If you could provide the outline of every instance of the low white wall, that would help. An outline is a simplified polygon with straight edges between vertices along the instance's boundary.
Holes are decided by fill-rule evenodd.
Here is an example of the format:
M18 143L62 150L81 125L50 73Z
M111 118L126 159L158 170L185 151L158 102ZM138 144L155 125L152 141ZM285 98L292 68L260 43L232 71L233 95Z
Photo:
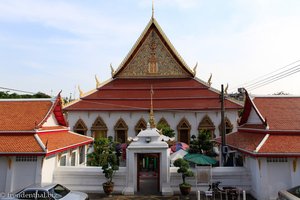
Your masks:
M101 167L58 167L54 173L54 182L60 183L66 186L71 189L76 190L88 192L103 193L102 185L106 180L103 173ZM212 177L213 181L221 181L220 187L227 186L234 186L247 191L250 191L251 187L251 182L250 175L246 168L240 167L215 167L212 171ZM113 180L115 184L114 193L122 193L122 192L126 185L126 177L127 173L126 167L120 167L120 171L116 172L115 176ZM171 182L171 187L175 193L179 193L179 184L182 182L181 175L177 173L177 167L170 167L171 177L170 184ZM187 178L187 182L193 185L192 191L197 191L196 185L196 181L195 177L193 178ZM205 188L201 188L201 190L207 190L208 186Z
M90 167L78 166L74 167L70 166L65 166L63 167L57 167L54 173L54 178L53 182L62 184L73 190L96 193L103 193L102 183L106 182L106 179L100 167ZM122 193L123 190L126 184L126 167L121 167L116 173L113 179L115 185L114 190L115 193Z
M225 186L232 186L248 192L251 190L251 177L249 172L246 168L242 167L216 167L212 168L212 182L218 181L222 182L220 184L220 188L224 187ZM172 167L170 168L171 174L171 187L175 193L179 193L179 184L183 182L182 181L181 174L177 174L177 169L176 167ZM192 191L202 190L203 191L208 190L209 186L202 186L197 188L196 185L196 173L194 168L195 177L191 177L187 178L187 182L191 184L193 186Z

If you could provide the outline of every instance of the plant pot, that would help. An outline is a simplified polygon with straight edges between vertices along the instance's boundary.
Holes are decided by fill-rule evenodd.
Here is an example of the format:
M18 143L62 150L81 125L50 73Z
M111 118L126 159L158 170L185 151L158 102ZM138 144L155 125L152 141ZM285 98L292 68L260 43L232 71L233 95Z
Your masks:
M191 191L191 186L189 185L184 185L180 184L179 186L180 188L181 194L185 196L188 195Z
M103 183L103 189L106 195L111 195L112 191L113 193L114 183L112 182L105 182L107 183Z

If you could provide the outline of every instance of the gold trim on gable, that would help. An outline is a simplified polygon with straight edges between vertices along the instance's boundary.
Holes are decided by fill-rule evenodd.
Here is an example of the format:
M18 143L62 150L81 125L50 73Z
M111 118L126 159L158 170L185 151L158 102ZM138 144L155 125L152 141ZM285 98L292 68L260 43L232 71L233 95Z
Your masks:
M113 78L118 77L126 78L147 77L190 77L194 77L195 73L189 68L182 58L168 39L155 19L151 17L151 19L142 33L134 45L113 75Z

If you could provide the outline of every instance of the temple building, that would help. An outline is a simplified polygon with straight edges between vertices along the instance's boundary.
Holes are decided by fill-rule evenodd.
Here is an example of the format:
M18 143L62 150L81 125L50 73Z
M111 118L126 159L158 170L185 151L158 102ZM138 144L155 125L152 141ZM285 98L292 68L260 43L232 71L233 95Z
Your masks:
M134 137L139 133L141 129L146 129L151 105L151 97L153 101L153 120L155 124L163 124L169 127L175 131L175 140L189 144L192 135L197 135L200 129L210 130L212 138L220 135L221 112L220 95L219 91L211 87L211 78L206 82L201 80L196 77L196 69L197 65L192 69L187 65L171 43L154 17L152 16L149 22L140 36L119 67L115 71L111 65L111 78L105 82L100 83L96 77L96 89L84 94L82 91L79 99L67 105L64 109L66 113L71 129L75 132L96 138L112 136L117 140L123 143L127 142L128 137ZM225 99L225 112L226 132L235 131L238 117L238 111L242 109L242 105L230 99Z

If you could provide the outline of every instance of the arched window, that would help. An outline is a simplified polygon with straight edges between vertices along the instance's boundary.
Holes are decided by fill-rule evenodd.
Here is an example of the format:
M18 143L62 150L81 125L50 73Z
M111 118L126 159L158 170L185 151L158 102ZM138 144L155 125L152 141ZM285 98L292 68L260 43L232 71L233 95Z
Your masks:
M158 122L157 125L157 127L162 126L170 127L170 126L166 120L166 119L162 117Z
M206 130L210 132L211 136L211 138L215 138L216 137L214 133L215 129L215 125L214 124L208 115L205 115L199 124L198 129L199 131L204 130Z
M77 133L82 135L86 135L88 129L83 120L81 119L79 119L76 123L73 128L73 131Z
M124 120L121 117L116 124L114 128L115 132L115 140L121 143L126 143L127 139L127 135L128 127Z
M137 123L135 127L136 136L141 130L142 128L143 130L146 129L147 125L146 121L142 118L137 122Z
M233 128L233 126L229 119L228 119L226 116L224 120L225 122L225 134L227 134L231 132L232 132ZM219 126L220 136L221 134L221 123Z
M188 122L186 118L183 118L179 123L177 126L178 134L178 139L176 139L180 142L183 142L189 145L190 141L190 134L191 126L189 122Z
M104 138L108 137L107 136L107 130L108 130L106 125L102 118L100 116L98 117L97 117L93 124L91 128L91 130L95 139Z

